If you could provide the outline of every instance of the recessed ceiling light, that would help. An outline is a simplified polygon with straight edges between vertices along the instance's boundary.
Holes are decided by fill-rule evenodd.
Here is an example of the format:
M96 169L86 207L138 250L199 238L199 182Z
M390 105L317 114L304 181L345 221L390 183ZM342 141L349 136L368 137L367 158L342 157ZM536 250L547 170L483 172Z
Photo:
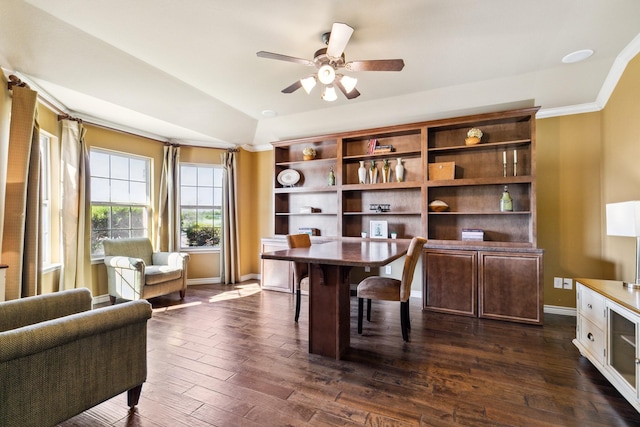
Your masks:
M590 49L582 49L584 50L579 50L568 54L563 57L562 60L563 63L573 63L581 61L586 59L593 55L594 51Z
M273 117L277 116L277 112L273 110L264 110L260 113L265 117Z

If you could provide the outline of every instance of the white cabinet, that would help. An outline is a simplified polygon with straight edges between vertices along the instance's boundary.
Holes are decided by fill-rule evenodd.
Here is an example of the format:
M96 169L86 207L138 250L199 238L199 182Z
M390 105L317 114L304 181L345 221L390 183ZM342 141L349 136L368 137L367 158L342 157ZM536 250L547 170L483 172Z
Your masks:
M293 292L293 274L292 263L288 261L269 260L261 259L261 285L263 289L285 292ZM261 241L261 253L269 252L288 249L288 245L286 239L273 239L263 238Z
M591 279L576 279L577 305L577 323L576 338L573 342L579 350L640 413L640 350L638 344L640 340L640 290L623 287L622 282Z

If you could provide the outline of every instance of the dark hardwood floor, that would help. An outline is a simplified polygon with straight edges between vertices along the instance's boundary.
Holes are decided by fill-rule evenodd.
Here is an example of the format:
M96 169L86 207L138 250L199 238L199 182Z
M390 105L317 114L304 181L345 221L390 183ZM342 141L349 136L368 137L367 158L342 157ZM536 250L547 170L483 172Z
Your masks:
M356 334L356 298L351 299L351 348L344 360L339 361L308 354L307 298L304 297L299 325L294 324L294 295L260 290L256 282L229 287L214 285L188 287L186 300L180 303L177 293L151 300L155 311L148 325L148 375L138 407L129 413L124 393L65 422L61 426L364 426L619 426L640 425L640 416L586 359L581 357L571 341L575 334L575 318L546 314L544 327L421 312L421 301L412 299L410 343L402 343L398 303L374 302L371 324L365 321L363 335Z

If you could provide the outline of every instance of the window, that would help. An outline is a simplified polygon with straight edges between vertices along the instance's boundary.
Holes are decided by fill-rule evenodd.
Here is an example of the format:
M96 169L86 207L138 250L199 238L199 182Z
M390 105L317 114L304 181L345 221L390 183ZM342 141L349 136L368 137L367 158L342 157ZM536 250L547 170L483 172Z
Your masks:
M213 165L205 165L183 164L180 168L180 241L181 248L189 248L208 247L219 248L222 223L222 193L223 167Z
M140 237L148 236L148 219L150 210L150 159L141 157L91 148L90 157L91 187L91 245L92 257L104 255L102 241L107 238L117 238Z
M41 212L42 238L42 263L46 266L51 264L52 239L51 238L51 186L50 149L51 137L42 131L40 133L40 142L39 147L40 151L41 185Z

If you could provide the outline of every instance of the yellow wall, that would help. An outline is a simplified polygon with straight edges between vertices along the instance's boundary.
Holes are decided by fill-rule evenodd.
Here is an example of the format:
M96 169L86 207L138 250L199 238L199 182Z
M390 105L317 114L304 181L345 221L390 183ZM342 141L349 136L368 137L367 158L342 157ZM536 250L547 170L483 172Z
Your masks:
M638 125L640 118L640 54L630 62L603 112L603 123L602 142L604 147L602 160L603 170L602 197L600 207L602 211L603 259L612 264L606 278L619 280L635 281L635 238L606 236L606 227L604 221L605 204L633 200L640 200L640 147Z
M246 153L250 159L247 163L243 163L244 168L240 171L240 200L245 201L252 211L249 215L244 215L241 221L241 243L246 246L240 248L242 261L241 266L243 274L260 274L260 238L274 235L273 212L273 197L272 193L273 183L273 151L256 152Z
M575 290L554 289L553 277L603 277L605 266L601 259L601 180L602 174L601 113L589 113L537 120L537 190L538 246L544 249L544 301L546 305L575 307Z

